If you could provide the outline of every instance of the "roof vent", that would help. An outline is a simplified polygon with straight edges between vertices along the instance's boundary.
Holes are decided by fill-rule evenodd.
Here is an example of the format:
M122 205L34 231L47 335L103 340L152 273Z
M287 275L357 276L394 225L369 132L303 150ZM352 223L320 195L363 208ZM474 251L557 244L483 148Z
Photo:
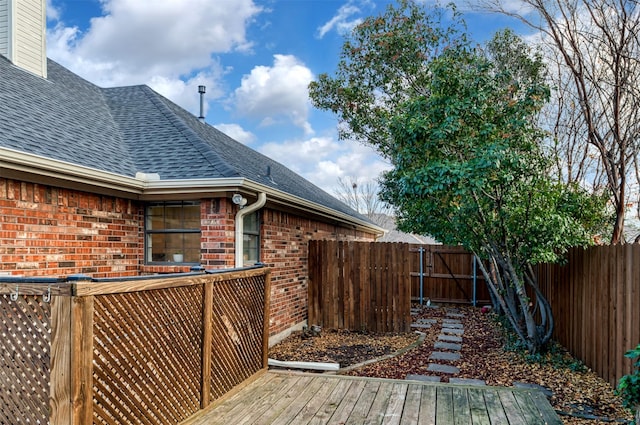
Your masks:
M266 172L265 178L266 176L272 184L277 185L277 184L274 180L271 173L271 166L269 165L267 165Z
M198 91L200 95L200 111L199 120L204 123L205 122L204 111L204 95L206 92L206 86L202 85L198 85Z

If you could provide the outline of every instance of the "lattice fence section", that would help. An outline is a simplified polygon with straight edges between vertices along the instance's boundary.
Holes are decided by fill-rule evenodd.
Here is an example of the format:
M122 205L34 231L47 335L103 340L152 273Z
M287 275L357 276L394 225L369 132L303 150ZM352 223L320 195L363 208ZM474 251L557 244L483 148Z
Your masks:
M197 412L200 408L201 356L203 288L198 285L192 286L109 295L96 296L94 303L94 351L93 374L94 395L93 414L95 424L125 423L130 424L176 424Z
M212 332L214 344L212 352L211 393L212 400L218 398L246 379L259 371L263 366L264 346L263 341L266 288L266 275L259 275L214 283L213 297Z
M18 296L16 301L11 301L11 295L0 295L0 344L2 352L0 359L0 424L14 425L21 424L49 424L50 355L50 304L42 302L42 296Z

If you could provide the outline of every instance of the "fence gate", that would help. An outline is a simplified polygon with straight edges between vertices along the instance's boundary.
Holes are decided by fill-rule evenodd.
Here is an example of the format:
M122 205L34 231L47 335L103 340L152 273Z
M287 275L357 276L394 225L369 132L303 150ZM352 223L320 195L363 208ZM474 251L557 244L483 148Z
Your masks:
M410 250L412 268L411 273L411 291L412 301L419 302L429 299L435 302L460 303L476 305L490 303L490 296L483 277L478 268L475 256L461 247L441 245L411 245Z

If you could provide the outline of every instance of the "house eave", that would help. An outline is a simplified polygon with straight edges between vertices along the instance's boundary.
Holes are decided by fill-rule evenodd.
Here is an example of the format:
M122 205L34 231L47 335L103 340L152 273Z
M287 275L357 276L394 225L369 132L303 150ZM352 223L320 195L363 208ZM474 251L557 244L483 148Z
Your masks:
M384 229L376 225L333 209L290 194L272 187L243 178L218 178L212 179L166 180L148 181L141 199L149 200L160 199L177 195L190 197L206 194L211 195L222 192L237 192L252 195L262 192L266 193L270 203L289 208L293 207L299 211L315 215L350 226L356 229L374 233L378 237L384 234Z
M122 193L122 197L137 198L144 188L144 181L138 178L124 176L119 174L104 171L67 162L44 157L8 148L0 147L0 175L4 177L19 178L42 184L57 184L63 187L74 188L84 190L88 187L99 189L101 193L107 192L112 193Z
M152 174L139 173L135 178L14 150L0 147L0 176L42 184L55 185L67 188L88 191L146 201L176 199L193 199L224 196L236 192L252 195L262 192L267 194L269 202L285 207L294 209L361 230L380 236L385 232L381 227L320 204L315 203L274 188L241 177L200 179L163 180Z

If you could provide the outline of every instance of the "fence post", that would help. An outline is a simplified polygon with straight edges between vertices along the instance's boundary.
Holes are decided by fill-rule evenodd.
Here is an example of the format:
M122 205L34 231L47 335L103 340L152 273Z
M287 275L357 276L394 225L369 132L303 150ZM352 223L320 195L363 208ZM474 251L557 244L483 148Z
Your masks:
M269 345L270 323L270 314L271 292L271 269L267 269L266 272L264 284L264 296L263 331L263 339L262 343L263 347L263 363L262 367L267 370L268 366L268 351Z
M212 322L211 318L213 313L213 282L209 281L204 283L203 294L203 306L202 323L203 327L202 344L202 364L201 387L201 409L206 408L210 402L211 376L212 364L211 366L212 346Z
M49 425L64 425L73 424L72 420L71 355L71 296L53 296L51 302L51 338L50 361L50 388L49 411Z
M71 369L72 373L71 378L73 412L72 425L78 425L89 424L93 422L93 329L94 295L78 297L73 296L71 310Z

